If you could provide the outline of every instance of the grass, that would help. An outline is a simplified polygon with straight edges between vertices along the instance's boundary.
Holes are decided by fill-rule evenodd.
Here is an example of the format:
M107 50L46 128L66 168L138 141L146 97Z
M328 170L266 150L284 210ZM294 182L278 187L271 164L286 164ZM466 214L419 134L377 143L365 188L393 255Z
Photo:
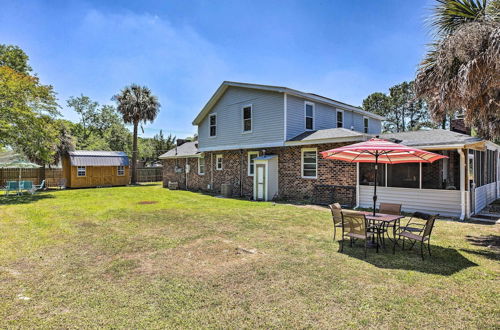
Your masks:
M498 245L499 226L443 221L437 221L433 239L433 256L422 262L417 251L397 251L395 257L390 250L377 254L371 249L364 260L362 247L345 248L344 253L338 253L338 243L332 241L331 219L327 211L308 207L218 198L186 191L169 191L157 185L45 192L34 196L0 198L0 328L27 327L55 328L82 327L170 328L174 327L255 328L291 327L296 328L359 328L499 328L499 253L492 245ZM256 249L257 253L247 253L239 249Z

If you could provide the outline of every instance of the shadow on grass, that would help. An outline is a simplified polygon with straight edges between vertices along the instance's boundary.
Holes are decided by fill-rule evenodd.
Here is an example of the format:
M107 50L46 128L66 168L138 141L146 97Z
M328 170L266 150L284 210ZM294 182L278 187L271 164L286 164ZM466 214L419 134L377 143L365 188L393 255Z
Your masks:
M33 195L29 194L25 194L21 195L4 195L0 196L0 205L10 205L27 204L39 201L40 200L55 198L53 195L45 194L37 194Z
M484 247L488 248L488 250L481 250L461 249L461 251L485 257L486 258L498 261L500 258L500 235L473 236L467 235L466 240L470 243L475 246Z
M424 261L422 261L420 253L420 246L416 246L410 251L407 247L404 251L397 247L394 255L392 252L392 244L384 249L380 249L378 255L374 248L369 248L366 259L364 256L364 248L359 242L352 247L346 242L342 253L369 263L379 268L388 269L397 269L448 276L474 266L479 266L465 257L455 249L431 245L431 256L426 252Z

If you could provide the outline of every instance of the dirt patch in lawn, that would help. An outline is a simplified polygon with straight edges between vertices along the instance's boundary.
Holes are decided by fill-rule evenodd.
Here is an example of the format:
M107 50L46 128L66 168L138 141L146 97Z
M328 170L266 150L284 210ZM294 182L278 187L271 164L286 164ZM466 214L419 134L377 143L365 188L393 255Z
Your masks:
M230 272L235 269L243 265L266 259L265 254L251 247L242 246L232 241L218 237L212 237L210 238L201 238L181 246L155 253L144 253L128 255L126 259L134 259L139 262L139 266L134 270L140 273L154 275L152 274L168 273L176 275L195 277L204 279Z

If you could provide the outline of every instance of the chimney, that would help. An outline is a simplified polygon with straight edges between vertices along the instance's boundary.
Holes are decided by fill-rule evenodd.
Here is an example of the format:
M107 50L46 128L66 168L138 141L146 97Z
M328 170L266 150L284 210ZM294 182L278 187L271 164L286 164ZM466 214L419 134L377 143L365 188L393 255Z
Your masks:
M450 125L450 130L456 132L469 135L471 134L471 132L470 128L466 127L463 118L459 117L460 118L452 119Z
M177 147L178 147L185 143L187 141L184 139L176 139L176 141Z

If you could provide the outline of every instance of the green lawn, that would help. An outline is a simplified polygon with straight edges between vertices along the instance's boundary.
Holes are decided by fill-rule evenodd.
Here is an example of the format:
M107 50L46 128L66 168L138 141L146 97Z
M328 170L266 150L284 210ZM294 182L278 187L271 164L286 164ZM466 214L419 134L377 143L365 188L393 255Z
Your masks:
M385 328L499 328L500 268L498 249L487 246L499 244L499 226L442 221L436 223L433 240L433 256L422 262L417 251L398 251L394 257L391 250L377 254L370 249L365 260L360 246L338 252L338 243L332 241L331 217L327 211L298 206L224 199L183 191L169 191L156 184L144 186L45 192L34 196L0 198L0 328L26 327L115 327L140 328L195 327L268 328L272 327L317 328L364 327ZM242 252L236 248L257 249L257 254Z

